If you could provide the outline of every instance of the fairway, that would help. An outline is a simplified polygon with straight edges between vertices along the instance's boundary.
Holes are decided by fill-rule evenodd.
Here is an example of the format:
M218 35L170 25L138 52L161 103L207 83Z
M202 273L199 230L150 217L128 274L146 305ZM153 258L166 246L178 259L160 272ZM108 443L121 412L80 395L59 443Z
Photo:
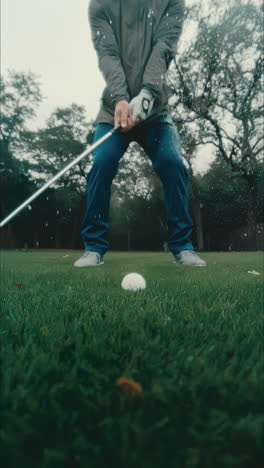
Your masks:
M105 265L91 268L74 268L73 264L81 252L63 251L1 251L1 362L2 370L1 423L1 455L4 467L35 468L129 468L226 467L261 468L263 460L263 252L200 253L207 262L206 268L175 265L171 253L141 252L109 252L104 256ZM121 287L122 278L129 272L137 272L144 276L148 287L142 291L124 291ZM141 388L135 395L116 383L122 376L138 384ZM253 269L261 275L249 274Z

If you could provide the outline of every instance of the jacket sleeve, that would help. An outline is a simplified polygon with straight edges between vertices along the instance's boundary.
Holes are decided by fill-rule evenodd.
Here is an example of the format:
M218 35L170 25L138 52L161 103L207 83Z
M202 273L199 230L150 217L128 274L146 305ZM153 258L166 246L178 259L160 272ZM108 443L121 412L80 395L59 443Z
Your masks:
M146 88L159 100L161 94L165 76L171 62L176 54L178 41L182 31L184 12L185 0L170 0L169 4L163 15L157 28L153 35L152 50L146 66L143 77L143 83L142 87Z
M115 105L119 101L124 99L130 102L130 98L125 75L121 61L118 45L115 38L113 30L103 8L98 1L95 0L90 2L88 9L88 16L91 32L92 41L95 48L98 59L99 68L102 73L111 96L112 104Z

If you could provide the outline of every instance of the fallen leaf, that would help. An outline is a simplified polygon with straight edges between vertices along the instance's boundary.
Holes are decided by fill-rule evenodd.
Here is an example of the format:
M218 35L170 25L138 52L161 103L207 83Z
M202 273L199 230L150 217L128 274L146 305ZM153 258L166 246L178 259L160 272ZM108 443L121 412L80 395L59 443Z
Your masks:
M143 392L142 387L139 383L137 383L130 379L124 378L126 377L122 377L117 380L117 384L121 391L126 394L135 396Z

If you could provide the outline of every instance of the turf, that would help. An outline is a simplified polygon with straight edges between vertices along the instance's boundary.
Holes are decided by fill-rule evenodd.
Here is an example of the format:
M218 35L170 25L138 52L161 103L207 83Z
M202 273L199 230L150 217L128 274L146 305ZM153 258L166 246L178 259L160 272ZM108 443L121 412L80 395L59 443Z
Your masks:
M127 468L262 467L263 456L263 252L205 253L200 255L209 263L205 269L172 264L172 254L144 252L122 253L108 252L103 266L90 269L72 268L79 252L3 251L1 257L1 364L2 372L1 395L1 466L25 468ZM140 272L148 283L145 291L125 292L120 286L123 276L128 272ZM142 390L133 395L116 383L121 376L141 385ZM260 272L259 276L247 272L253 270Z

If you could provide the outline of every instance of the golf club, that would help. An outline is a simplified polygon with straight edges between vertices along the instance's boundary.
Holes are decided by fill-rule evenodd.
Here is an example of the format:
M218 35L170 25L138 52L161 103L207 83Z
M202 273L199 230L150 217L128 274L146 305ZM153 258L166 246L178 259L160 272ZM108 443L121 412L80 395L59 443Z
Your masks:
M118 125L106 134L95 143L87 148L83 153L76 158L63 169L55 176L46 183L38 190L20 205L5 218L0 222L0 227L3 227L21 211L41 194L57 180L70 169L85 157L89 154L102 143L121 128L121 125Z

